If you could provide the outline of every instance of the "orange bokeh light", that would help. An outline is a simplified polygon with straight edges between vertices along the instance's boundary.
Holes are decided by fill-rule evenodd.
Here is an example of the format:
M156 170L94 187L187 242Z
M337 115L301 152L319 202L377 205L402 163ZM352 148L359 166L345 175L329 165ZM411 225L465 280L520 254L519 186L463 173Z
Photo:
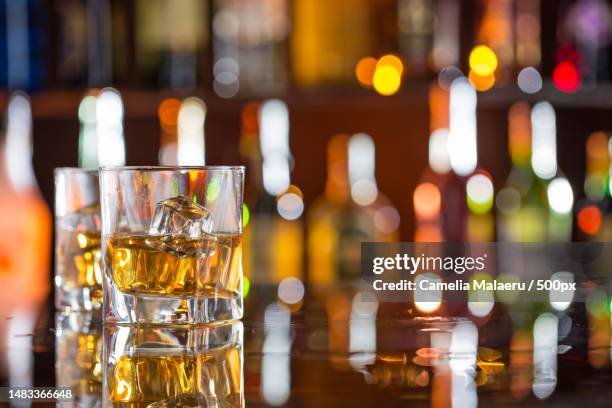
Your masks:
M471 70L469 73L469 80L473 87L478 91L483 92L488 90L492 88L495 83L495 76L492 72L490 75L484 76L478 75L475 71Z
M367 87L371 87L373 83L373 79L377 64L377 60L372 57L367 57L360 59L355 68L355 73L356 77L360 84Z
M167 128L176 127L178 120L179 110L181 105L181 101L177 99L171 98L163 100L158 109L158 114L160 123L162 127L166 130Z
M403 68L404 70L403 64L400 58L392 54L388 54L381 57L378 61L376 65L377 69L387 66L394 68L400 76L403 74Z
M417 186L414 192L413 199L413 203L416 217L420 220L426 220L434 218L440 214L441 196L439 189L433 183L426 182Z

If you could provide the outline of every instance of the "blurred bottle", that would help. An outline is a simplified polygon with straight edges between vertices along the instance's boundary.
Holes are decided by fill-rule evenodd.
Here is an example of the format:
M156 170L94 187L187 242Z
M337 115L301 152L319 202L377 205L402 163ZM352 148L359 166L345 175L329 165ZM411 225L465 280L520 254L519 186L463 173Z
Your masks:
M80 0L67 0L53 3L53 10L59 23L57 37L58 45L55 50L56 54L57 65L52 72L54 72L55 80L64 86L77 85L81 85L87 82L88 36L88 28L86 3Z
M466 177L472 174L477 166L477 149L476 114L477 95L475 90L465 77L458 77L451 83L449 95L449 125L448 148L451 172L442 192L442 199L443 233L446 240L452 242L464 242L467 238L467 227L468 213L466 190Z
M415 242L437 242L444 241L441 205L442 201L442 194L450 177L450 157L448 148L449 126L449 94L434 81L429 89L430 127L431 134L429 138L428 153L428 165L421 175L420 180L413 194L413 204L415 215L415 233L414 238Z
M134 64L134 41L131 29L134 25L133 18L133 3L114 0L67 0L59 2L51 2L49 7L54 18L54 24L57 31L53 49L51 49L53 66L49 68L48 74L50 82L61 87L74 86L80 87L86 85L100 87L109 85L114 81L126 79Z
M253 0L249 1L215 0L212 23L213 43L213 90L221 97L230 98L240 91L253 92L260 94L283 91L288 81L287 63L289 48L288 40L290 27L289 6L287 0Z
M540 15L541 7L540 0L516 0L516 17L514 23L514 29L516 36L516 62L519 67L538 67L541 62L541 32Z
M510 77L513 72L515 61L515 38L513 28L513 0L481 0L482 13L482 17L479 23L476 36L477 44L484 44L491 48L495 53L497 57L497 68L495 71L495 78L498 83L510 80Z
M111 23L111 10L109 0L90 0L86 2L87 14L87 55L88 59L87 64L87 81L89 85L98 87L110 85L112 80L112 63L113 59Z
M499 241L522 242L542 242L548 240L569 240L571 236L571 209L573 202L573 193L567 180L561 176L554 179L554 185L549 181L557 174L556 149L556 136L554 110L548 103L539 103L532 111L526 102L514 104L509 113L509 148L513 167L504 187L500 191L496 199L496 205L499 212L498 223L498 237Z
M610 213L611 206L610 199L610 137L604 132L595 132L588 137L586 145L586 174L584 186L585 197L576 206L577 214L575 219L576 225L576 238L581 241L609 241L612 237L612 217Z
M288 278L303 279L303 224L301 218L303 210L303 201L302 194L298 187L290 184L289 120L287 106L279 100L269 100L260 104L255 102L248 104L242 112L242 130L240 144L240 153L248 161L247 180L245 188L246 219L245 233L245 275L250 281L252 290L276 291L279 285Z
M40 5L40 1L32 0L2 0L0 4L0 8L3 12L0 25L3 35L0 45L1 50L0 57L0 86L13 89L32 90L40 88L44 79L43 42L43 35L44 21L46 9Z
M80 124L78 162L80 167L88 169L96 169L101 166L120 166L125 165L126 159L124 134L123 129L124 106L120 93L112 88L105 88L99 91L91 89L81 101L78 112Z
M138 71L140 79L147 85L155 87L168 87L184 90L189 90L206 80L205 75L205 69L209 64L206 50L209 46L209 29L208 25L209 17L208 1L192 0L185 0L178 2L170 2L163 0L136 0L136 42Z
M412 77L422 77L426 75L428 70L428 62L433 48L433 44L435 21L435 15L434 2L426 0L399 0L397 4L398 10L398 38L400 51L405 58L407 71L408 75Z
M309 268L308 282L316 288L324 288L340 281L350 281L359 276L360 266L360 244L364 241L394 241L398 240L399 214L389 201L378 189L375 178L374 143L368 135L358 134L350 138L344 134L338 134L331 138L328 145L327 160L327 181L324 195L316 199L307 216Z
M0 304L2 315L7 318L12 311L21 308L36 310L38 304L43 301L49 291L50 281L49 271L51 240L51 215L48 207L41 195L37 185L32 164L32 119L29 99L25 94L17 92L10 97L6 115L6 129L1 151L3 158L0 162L0 224L4 229L0 245L0 287L2 291Z
M372 47L375 42L372 34L373 30L370 18L371 5L369 0L337 0L333 1L319 0L296 0L293 4L293 26L291 42L291 63L295 82L300 86L319 86L333 84L347 84L353 81L355 65L360 58L372 54Z
M448 66L459 66L460 40L459 22L460 20L460 0L437 0L435 8L435 12L433 28L433 47L431 55L431 65L437 73Z

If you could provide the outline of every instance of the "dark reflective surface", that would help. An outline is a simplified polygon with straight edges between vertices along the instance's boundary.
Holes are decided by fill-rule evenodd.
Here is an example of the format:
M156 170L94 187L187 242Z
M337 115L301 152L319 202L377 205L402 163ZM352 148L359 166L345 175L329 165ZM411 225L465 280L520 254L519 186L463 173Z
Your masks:
M307 292L305 299L295 305L266 301L266 291L253 288L247 300L247 315L242 323L179 330L103 328L96 316L15 313L9 320L2 352L2 385L49 386L71 386L78 395L80 406L193 406L387 407L404 406L463 407L484 406L610 406L612 401L612 366L610 362L610 332L609 303L599 309L578 302L562 312L537 304L509 311L498 303L484 318L469 318L459 305L443 304L430 316L419 311L419 305L394 303L361 302L350 290L339 290L315 297ZM53 406L48 403L33 406Z

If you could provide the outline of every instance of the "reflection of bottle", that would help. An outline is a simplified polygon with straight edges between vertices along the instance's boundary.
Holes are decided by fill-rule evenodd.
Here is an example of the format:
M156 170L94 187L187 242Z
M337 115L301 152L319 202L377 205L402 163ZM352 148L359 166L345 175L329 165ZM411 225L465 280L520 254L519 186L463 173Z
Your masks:
M301 194L298 188L290 184L289 165L290 156L288 112L285 104L275 99L262 104L254 103L247 105L243 112L243 125L240 146L241 153L248 161L249 168L247 172L249 178L245 188L245 201L250 214L248 224L245 229L245 274L253 285L265 286L278 284L287 277L302 278L303 240L303 228L301 217L303 206ZM294 200L293 212L285 213L283 205L288 198Z
M104 329L103 406L118 404L153 406L221 406L244 407L243 350L243 327L241 322L210 327L190 328L153 328L118 326L109 326Z
M7 109L6 134L0 151L3 157L0 168L0 224L4 229L0 242L0 290L4 315L19 305L33 307L47 295L49 288L49 270L51 239L51 215L39 192L32 166L32 143L30 102L25 94L16 93L11 96Z
M90 313L77 313L65 314L57 313L56 318L56 386L71 388L79 405L85 407L94 407L99 403L102 386L102 366L101 362L102 346L102 325L100 317Z

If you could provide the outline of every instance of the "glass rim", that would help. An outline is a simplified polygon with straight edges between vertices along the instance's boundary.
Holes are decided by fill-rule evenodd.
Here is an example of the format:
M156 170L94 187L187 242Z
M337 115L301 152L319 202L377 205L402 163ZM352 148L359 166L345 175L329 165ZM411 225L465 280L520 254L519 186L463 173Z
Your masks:
M142 172L165 171L182 171L186 170L201 171L244 171L246 166L238 165L205 165L203 166L103 166L99 167L99 172L108 172L127 171Z
M53 169L54 174L65 173L69 172L94 175L98 174L98 169L92 169L77 167L63 166L61 167L57 167Z

